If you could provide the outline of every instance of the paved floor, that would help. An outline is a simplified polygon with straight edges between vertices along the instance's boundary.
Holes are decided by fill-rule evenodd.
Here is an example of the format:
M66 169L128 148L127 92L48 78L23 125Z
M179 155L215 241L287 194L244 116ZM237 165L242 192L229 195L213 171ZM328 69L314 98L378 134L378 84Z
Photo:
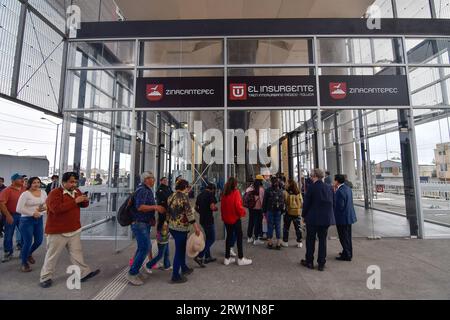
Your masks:
M120 253L114 253L114 241L83 241L86 260L92 267L101 267L102 271L99 276L83 284L81 290L67 290L65 269L70 263L66 253L61 257L54 286L49 289L41 289L38 285L39 269L43 261L44 247L40 248L36 254L37 263L32 272L27 274L19 273L19 259L0 264L0 299L93 299L107 286L113 294L109 298L138 300L147 299L153 300L164 299L274 299L450 299L450 240L422 240L388 239L376 240L354 239L354 262L340 262L333 259L340 248L338 240L330 240L328 246L328 261L326 270L322 272L306 269L299 265L299 261L305 251L294 247L284 248L280 251L269 250L262 246L245 245L244 252L255 261L253 265L244 267L234 265L226 266L219 264L222 260L223 241L216 242L213 252L219 259L219 263L210 264L206 269L197 268L190 258L187 263L196 268L186 284L176 285L169 284L170 272L156 270L143 287L132 287L126 284L124 276L128 260L133 253L134 245ZM367 290L366 282L368 277L367 268L371 265L378 265L381 270L381 290Z

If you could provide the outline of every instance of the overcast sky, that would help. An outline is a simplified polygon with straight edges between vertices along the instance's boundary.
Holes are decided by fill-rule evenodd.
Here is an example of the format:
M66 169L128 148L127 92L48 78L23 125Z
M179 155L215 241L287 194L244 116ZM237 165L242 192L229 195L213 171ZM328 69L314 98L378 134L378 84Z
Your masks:
M4 99L0 99L0 154L16 155L18 153L22 156L46 156L52 168L53 166L57 126L45 120L41 120L42 116L56 123L61 123L61 120L30 108L22 106ZM57 163L59 156L57 154Z

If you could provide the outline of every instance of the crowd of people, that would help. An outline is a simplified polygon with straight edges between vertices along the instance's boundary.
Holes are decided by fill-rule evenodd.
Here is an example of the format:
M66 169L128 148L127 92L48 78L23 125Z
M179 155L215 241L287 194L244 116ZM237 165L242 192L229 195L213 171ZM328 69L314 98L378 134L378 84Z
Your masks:
M303 238L306 231L306 254L299 264L314 270L315 243L318 238L318 270L323 271L326 263L328 230L331 225L336 225L342 249L336 259L342 261L351 261L353 257L351 227L357 220L353 206L352 191L344 175L335 175L332 183L329 173L315 168L299 188L297 182L280 175L269 177L258 175L242 195L236 177L231 177L226 181L218 201L215 184L206 182L192 205L189 198L192 187L181 176L177 177L173 192L166 177L161 178L155 193L155 178L152 172L144 172L140 178L141 182L131 197L131 229L137 244L135 253L131 261L127 279L132 285L141 286L163 259L162 270L171 271L171 283L184 283L194 270L187 265L185 256L194 253L193 260L202 268L216 261L211 249L216 240L215 212L220 210L226 232L223 265L235 263L239 266L251 265L253 261L244 255L242 220L248 213L247 244L264 245L269 249L279 250L289 246L290 225L294 225L297 248L303 248ZM9 262L14 254L13 238L16 231L16 239L20 244L20 271L29 273L36 262L32 254L41 246L45 233L47 244L45 259L40 275L40 284L44 289L51 286L58 259L64 248L68 251L72 263L80 268L83 282L97 275L101 270L92 270L84 261L81 243L80 209L88 207L91 199L79 190L80 178L74 171L63 174L61 184L57 175L53 177L45 192L41 190L41 179L33 176L25 181L24 176L17 173L12 176L10 187L3 186L4 179L0 178L0 208L4 230L4 251L3 262ZM156 226L157 255L152 255L151 229ZM170 257L169 239L174 239L175 250L172 261ZM263 219L266 223L266 230L263 230ZM44 214L46 221L44 229Z
M20 271L25 272L31 272L36 261L32 255L41 245L45 234L47 243L45 259L40 274L40 284L44 289L51 286L57 263L62 251L66 248L70 256L71 263L79 267L81 272L81 282L84 282L100 273L99 269L92 271L84 261L81 243L81 231L80 210L89 206L89 198L78 189L79 177L77 173L69 172L63 175L61 185L56 174L44 192L41 188L42 182L39 177L26 178L26 176L16 173L11 176L11 185L0 192L0 208L4 229L3 247L4 251L2 262L6 263L12 260L14 252L13 239L15 234L16 241L21 245L16 247L20 251ZM44 215L46 215L46 221L44 229Z
M220 202L216 197L216 185L206 182L192 207L188 196L191 191L189 183L180 176L176 178L175 193L171 189L167 178L163 177L155 194L152 189L156 183L152 172L145 172L141 178L142 182L135 193L134 210L132 228L137 244L137 249L127 278L132 285L143 285L145 280L160 259L164 258L163 270L172 270L171 283L184 283L193 271L186 263L186 250L190 250L188 236L191 230L196 237L204 234L204 244L193 259L201 268L218 260L210 254L216 234L214 212L220 210L226 233L223 264L227 266L234 262L239 266L251 265L253 261L244 255L242 220L248 213L247 242L254 245L266 245L268 249L279 249L289 246L289 233L291 224L295 225L296 247L303 248L303 234L306 230L306 254L299 264L314 270L314 257L316 237L319 241L318 258L318 271L324 271L326 261L326 244L328 228L336 224L342 249L336 259L342 261L351 261L353 257L351 235L351 225L357 221L353 205L352 191L344 175L336 175L333 183L328 171L326 177L322 170L314 169L308 178L307 183L300 189L296 181L291 179L287 181L283 176L274 176L267 179L261 175L256 176L255 180L245 191L243 197L238 187L238 180L234 177L230 177L224 186L220 196ZM150 229L157 225L157 237L158 253L156 257L151 257ZM175 250L172 267L170 263L168 242L170 234L175 241ZM267 220L267 231L263 232L263 219ZM149 262L143 266L146 256L149 256ZM237 255L232 249L237 245ZM200 218L197 222L195 210Z

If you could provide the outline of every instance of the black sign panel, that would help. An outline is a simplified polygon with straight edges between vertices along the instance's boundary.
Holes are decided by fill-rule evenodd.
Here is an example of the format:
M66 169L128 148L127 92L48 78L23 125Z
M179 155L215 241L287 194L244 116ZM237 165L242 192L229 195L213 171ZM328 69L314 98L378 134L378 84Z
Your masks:
M233 107L258 107L313 106L317 106L316 87L316 81L315 76L271 76L263 77L244 76L240 77L228 77L228 106Z
M380 76L320 76L320 94L322 106L409 106L409 99L407 83L407 78L403 75L384 75Z
M221 77L168 77L166 78L137 78L137 87L136 108L149 108L198 107L224 107L224 79Z

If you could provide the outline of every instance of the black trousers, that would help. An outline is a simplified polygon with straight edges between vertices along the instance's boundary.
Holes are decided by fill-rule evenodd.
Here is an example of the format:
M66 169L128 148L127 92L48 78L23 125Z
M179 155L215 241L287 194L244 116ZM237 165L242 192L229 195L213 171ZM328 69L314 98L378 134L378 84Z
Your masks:
M257 238L262 237L262 229L263 213L261 209L249 209L249 218L248 223L247 234L248 238L250 238L254 236L254 239L259 239Z
M327 247L327 234L329 226L315 226L307 224L306 228L307 232L306 241L306 253L305 258L308 263L313 263L314 259L316 237L317 235L319 243L318 258L317 262L321 266L325 265L326 261Z
M229 224L225 224L227 236L226 237L226 245L225 258L228 259L230 258L230 250L233 244L233 234L237 235L236 236L238 253L239 260L243 258L243 239L242 224L240 218L236 223L231 225Z
M352 246L352 225L336 225L336 226L338 233L340 242L343 249L342 253L342 257L352 259L353 255Z
M301 220L300 216L292 216L286 213L284 214L283 223L283 240L284 242L288 242L289 238L289 231L291 223L291 221L294 225L294 227L296 234L296 238L297 242L301 242L302 241Z

